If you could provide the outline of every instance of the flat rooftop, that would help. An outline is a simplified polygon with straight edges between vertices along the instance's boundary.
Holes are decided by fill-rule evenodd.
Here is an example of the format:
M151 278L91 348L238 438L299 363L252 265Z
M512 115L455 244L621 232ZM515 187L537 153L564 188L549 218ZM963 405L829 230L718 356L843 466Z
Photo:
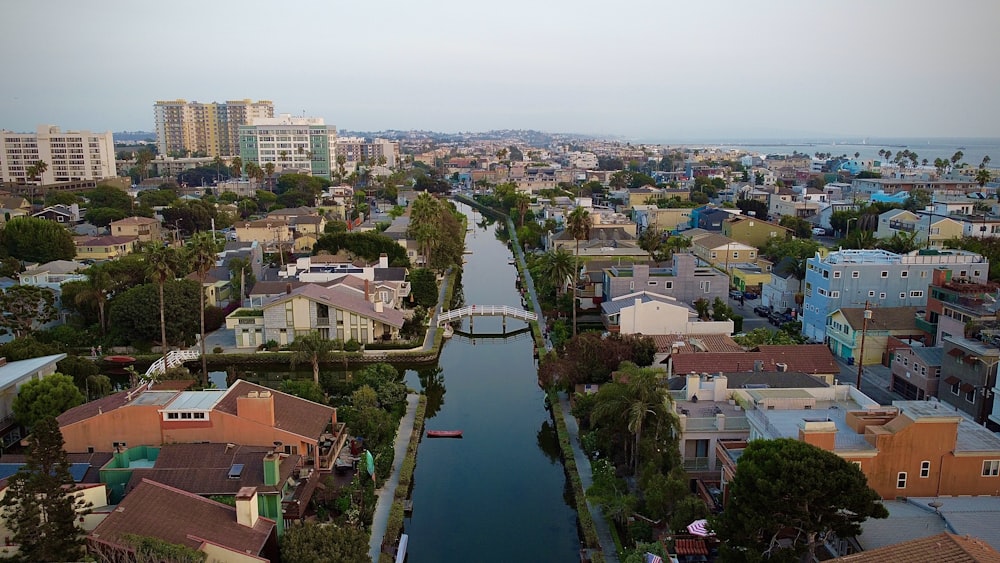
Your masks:
M800 424L806 421L822 421L833 422L836 426L835 442L834 446L835 450L871 450L875 449L865 440L864 434L858 434L846 424L846 413L850 411L864 411L868 409L853 400L840 401L816 400L815 406L809 409L775 409L771 410L753 409L747 412L748 417L758 422L767 438L789 438L798 439ZM798 390L768 389L770 390L754 390L754 394L764 391L794 392ZM808 395L803 390L799 392Z

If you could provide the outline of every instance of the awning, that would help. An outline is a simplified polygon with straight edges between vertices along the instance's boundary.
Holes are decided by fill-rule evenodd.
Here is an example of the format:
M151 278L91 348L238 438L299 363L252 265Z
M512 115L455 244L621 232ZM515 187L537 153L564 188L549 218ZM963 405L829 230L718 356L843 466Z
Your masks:
M944 382L949 385L953 385L961 380L957 377L953 376L948 376L950 377L945 378Z
M691 534L699 536L707 536L711 534L708 528L708 523L707 519L700 519L693 522L687 526L687 529Z
M677 539L675 543L676 555L708 555L708 550L705 541L700 539Z
M963 383L960 387L961 391L966 392L966 393L973 390L974 386L970 384L966 383Z

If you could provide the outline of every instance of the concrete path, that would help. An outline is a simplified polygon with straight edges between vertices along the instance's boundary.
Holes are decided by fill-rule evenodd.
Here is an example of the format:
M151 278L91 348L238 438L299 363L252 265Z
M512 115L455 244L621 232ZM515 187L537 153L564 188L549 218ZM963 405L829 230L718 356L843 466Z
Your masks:
M389 515L395 496L395 492L399 484L400 469L405 458L415 422L415 414L419 400L419 395L410 393L407 397L407 409L398 426L394 447L394 457L392 467L392 473L380 489L376 492L377 500L372 522L370 544L370 556L373 562L378 563L380 554L382 542L386 532Z
M559 399L562 411L582 486L585 492L593 483L591 466L589 459L580 447L579 428L575 417L571 414L568 396L565 392L559 392ZM594 523L605 561L609 563L619 563L615 542L611 534L610 528L600 508L587 501L587 505Z

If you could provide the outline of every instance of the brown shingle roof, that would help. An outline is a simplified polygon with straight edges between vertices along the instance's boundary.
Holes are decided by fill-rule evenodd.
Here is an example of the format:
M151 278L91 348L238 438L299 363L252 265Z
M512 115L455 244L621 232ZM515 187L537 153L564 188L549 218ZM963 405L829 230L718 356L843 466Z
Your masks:
M144 480L127 495L113 512L90 533L89 538L118 545L126 533L158 538L168 542L198 549L206 540L239 553L260 554L275 528L275 522L261 516L253 528L238 524L235 508L181 490L148 480Z
M677 343L683 343L677 347L679 353L711 352L722 353L742 353L746 351L728 335L720 334L692 334L684 335L678 334L676 335L651 335L656 345L658 352L670 352Z
M368 317L397 328L402 327L404 320L403 314L397 310L385 307L381 312L375 312L373 304L354 292L337 287L329 288L310 283L295 289L289 295L281 296L264 306L264 310L283 303L287 300L299 296L324 304L360 314L361 316Z
M678 375L692 372L707 373L752 371L757 360L763 362L763 371L777 371L776 364L781 363L787 364L788 370L811 374L836 374L840 372L840 368L829 349L821 344L779 346L775 345L761 346L751 352L737 353L702 353L672 354L673 372Z
M264 486L264 458L272 448L261 446L246 446L202 443L198 444L166 444L162 446L153 468L142 468L134 469L126 491L138 486L144 478L199 495L225 495L236 494L242 487L255 486L260 494L278 492L301 460L301 456L281 454L278 486ZM229 473L234 464L244 465L239 478L229 478Z
M858 563L1000 563L1000 554L985 542L976 538L964 537L945 532L940 534L837 558L831 561Z
M121 392L111 395L71 408L57 417L57 421L61 427L88 419L101 413L109 412L126 405L129 401L129 391L121 391Z
M334 409L329 407L251 383L239 379L215 406L213 410L236 415L237 397L245 396L252 391L269 391L274 398L275 422L274 427L313 440L318 439L332 421Z
M915 315L918 307L886 307L884 308L871 308L872 314L867 326L867 330L916 330ZM840 311L853 330L861 330L864 324L864 307L860 308L841 308Z

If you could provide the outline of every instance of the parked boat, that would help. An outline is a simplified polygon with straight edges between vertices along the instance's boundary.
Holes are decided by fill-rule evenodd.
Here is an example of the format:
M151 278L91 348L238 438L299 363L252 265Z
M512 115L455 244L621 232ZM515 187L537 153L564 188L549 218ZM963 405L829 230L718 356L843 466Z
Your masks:
M551 409L551 401L549 395L546 394L544 397L544 406L546 410Z
M103 360L110 363L119 364L130 364L135 362L136 360L134 357L122 355L113 355L109 356L104 356Z
M427 437L432 438L436 437L441 438L461 438L464 431L458 430L428 430L426 433Z
M451 338L454 334L454 330L452 326L450 325L445 325L443 329L443 338Z

